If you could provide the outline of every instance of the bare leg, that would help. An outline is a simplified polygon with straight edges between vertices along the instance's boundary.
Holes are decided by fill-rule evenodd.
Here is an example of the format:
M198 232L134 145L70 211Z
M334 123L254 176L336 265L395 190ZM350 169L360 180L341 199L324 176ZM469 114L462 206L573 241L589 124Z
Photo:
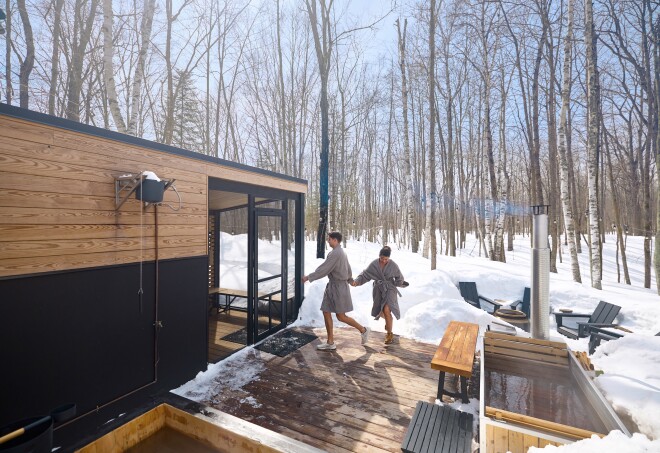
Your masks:
M333 313L324 311L323 314L326 329L327 335L327 342L328 344L332 344L334 343L333 332L333 325L332 314Z
M364 333L367 329L364 327L352 318L348 316L344 313L337 313L336 315L338 320L351 326L357 329L360 333Z
M383 313L385 320L385 328L388 333L392 333L393 323L393 318L389 305L385 305L384 304Z

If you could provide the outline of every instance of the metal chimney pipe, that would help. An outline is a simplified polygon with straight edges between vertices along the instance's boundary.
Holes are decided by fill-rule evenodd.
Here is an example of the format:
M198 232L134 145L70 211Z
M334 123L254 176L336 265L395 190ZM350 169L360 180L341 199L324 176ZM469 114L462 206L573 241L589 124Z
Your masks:
M549 205L532 206L533 222L532 262L531 283L530 330L532 338L549 340L549 276L550 250L548 247L548 211Z

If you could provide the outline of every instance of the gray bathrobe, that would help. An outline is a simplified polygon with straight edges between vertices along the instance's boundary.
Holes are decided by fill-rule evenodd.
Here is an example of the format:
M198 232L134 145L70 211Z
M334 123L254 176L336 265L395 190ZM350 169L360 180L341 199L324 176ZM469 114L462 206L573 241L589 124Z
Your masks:
M322 311L337 313L346 313L353 310L352 300L348 281L352 281L352 271L346 255L342 247L339 245L328 254L325 261L313 272L307 276L310 282L323 278L328 275L329 281L326 286L321 307Z
M397 296L401 295L396 286L401 286L405 281L397 264L390 259L386 265L381 269L378 258L376 259L354 280L359 286L369 281L373 280L373 292L372 290L373 304L371 314L376 320L379 319L384 306L388 305L393 315L398 319L400 318L400 313Z

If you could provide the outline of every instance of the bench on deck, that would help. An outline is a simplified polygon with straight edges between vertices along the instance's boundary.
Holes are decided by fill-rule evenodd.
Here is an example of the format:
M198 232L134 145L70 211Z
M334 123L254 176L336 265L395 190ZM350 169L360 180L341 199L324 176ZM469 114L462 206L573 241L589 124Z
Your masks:
M210 308L216 308L218 313L226 312L231 308L231 304L238 298L247 299L248 295L247 290L215 287L217 288L209 288L209 294L212 298L212 304ZM273 304L276 308L278 313L281 312L281 305L282 297L281 293L271 294L263 293L259 293L259 300L265 302L275 302ZM287 303L287 309L292 311L293 305L293 297L289 297ZM262 307L260 302L259 312L268 311L268 307ZM222 304L219 299L224 295L224 304Z
M463 403L469 403L467 392L467 379L472 376L472 372L477 340L479 332L479 327L477 324L455 321L451 321L445 332L438 348L431 362L431 368L440 371L438 387L437 399L442 400L442 395L446 395L456 398L461 397ZM460 390L458 393L450 392L445 389L445 373L451 373L460 376Z
M446 405L442 406L419 401L417 405L401 446L401 450L406 453L417 453L448 452L467 453L471 451L473 415L469 413L459 411Z

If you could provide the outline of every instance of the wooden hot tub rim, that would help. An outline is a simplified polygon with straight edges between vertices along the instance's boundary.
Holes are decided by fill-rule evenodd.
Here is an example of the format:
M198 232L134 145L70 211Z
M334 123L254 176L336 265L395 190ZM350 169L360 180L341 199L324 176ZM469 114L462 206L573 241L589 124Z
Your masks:
M554 422L534 417L486 406L485 411L486 416L494 419L500 421L510 422L530 428L543 430L551 434L570 438L576 440L580 440L590 438L593 434L604 438L605 434L591 431Z
M127 422L75 451L79 453L94 453L110 451L123 452L149 438L164 428L168 428L202 443L218 452L252 453L256 452L265 453L287 452L292 453L320 453L321 450L275 432L222 412L208 407L201 413L192 413L164 402Z
M484 349L485 353L506 357L513 357L550 364L568 366L568 350L566 344L559 342L514 336L492 332L487 332L484 336Z

